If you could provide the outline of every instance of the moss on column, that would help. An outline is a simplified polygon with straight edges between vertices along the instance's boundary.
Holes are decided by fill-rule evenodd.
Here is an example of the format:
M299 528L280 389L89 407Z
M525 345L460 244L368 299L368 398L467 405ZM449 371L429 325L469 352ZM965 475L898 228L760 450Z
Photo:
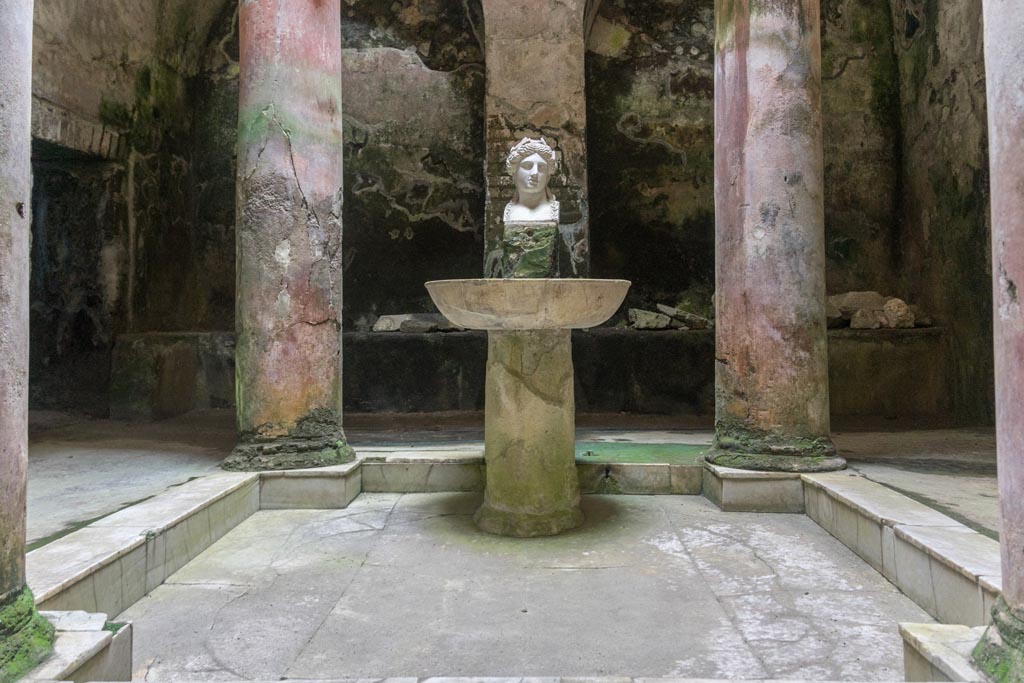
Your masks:
M6 605L0 605L0 683L11 683L30 671L52 651L55 631L53 625L36 611L33 595L27 587L15 595Z

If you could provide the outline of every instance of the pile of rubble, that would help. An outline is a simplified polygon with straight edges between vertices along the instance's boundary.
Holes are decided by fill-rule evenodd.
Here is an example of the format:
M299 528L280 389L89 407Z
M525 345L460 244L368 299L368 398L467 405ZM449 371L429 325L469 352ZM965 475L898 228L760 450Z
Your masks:
M901 299L894 297L886 297L874 291L854 291L827 297L827 320L829 328L848 327L852 329L899 329L932 326L933 320L916 305L910 305Z
M372 326L372 332L392 332L415 333L442 332L460 331L464 328L456 326L443 315L439 314L430 314L417 313L411 314L384 315L379 317Z
M713 322L707 318L676 308L659 304L657 312L633 308L628 310L629 327L638 330L664 330L668 329L689 330L704 330L713 327Z

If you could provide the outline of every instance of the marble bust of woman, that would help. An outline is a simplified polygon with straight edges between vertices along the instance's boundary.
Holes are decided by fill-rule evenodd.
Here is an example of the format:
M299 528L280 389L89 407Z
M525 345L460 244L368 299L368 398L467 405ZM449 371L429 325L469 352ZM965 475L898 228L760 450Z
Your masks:
M516 194L504 210L503 220L505 224L538 223L559 223L559 204L548 188L548 182L557 168L557 160L554 150L542 139L524 137L511 149L506 161L506 170L513 179L516 187Z

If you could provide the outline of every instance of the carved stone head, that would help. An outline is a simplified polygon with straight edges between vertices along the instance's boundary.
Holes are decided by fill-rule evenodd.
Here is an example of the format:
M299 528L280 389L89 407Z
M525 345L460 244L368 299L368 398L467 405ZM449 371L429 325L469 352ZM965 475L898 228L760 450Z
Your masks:
M538 222L557 223L559 219L559 205L548 187L549 180L557 168L557 157L554 151L544 140L525 137L513 146L506 160L506 170L514 180L516 191L513 198L506 207L503 218L506 223L534 223Z

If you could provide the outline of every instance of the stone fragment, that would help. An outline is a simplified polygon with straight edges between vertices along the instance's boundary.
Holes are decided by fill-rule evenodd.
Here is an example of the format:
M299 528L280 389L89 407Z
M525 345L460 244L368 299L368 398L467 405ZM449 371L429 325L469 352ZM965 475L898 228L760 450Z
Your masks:
M683 329L705 330L711 327L711 321L706 318L684 310L660 304L656 306L660 313L669 317L683 325Z
M838 308L844 319L851 320L856 312L863 309L870 309L881 310L886 302L886 298L874 291L853 291L828 297L828 302Z
M441 314L408 314L400 324L399 328L401 332L408 333L422 333L440 331L452 331L460 329Z
M836 328L845 326L847 322L839 308L832 302L832 298L830 296L826 301L826 319L828 328Z
M372 332L396 332L400 330L403 323L409 320L413 316L410 314L399 314L397 315L386 315L379 317L372 327Z
M659 330L670 329L673 319L666 315L660 313L639 309L629 309L628 316L631 325L634 329L643 330Z
M910 328L914 327L915 318L913 313L908 305L902 300L894 297L889 299L884 305L880 318L881 326L887 328Z
M878 329L882 327L883 313L880 309L868 308L863 308L854 312L851 318L850 323L851 329Z

